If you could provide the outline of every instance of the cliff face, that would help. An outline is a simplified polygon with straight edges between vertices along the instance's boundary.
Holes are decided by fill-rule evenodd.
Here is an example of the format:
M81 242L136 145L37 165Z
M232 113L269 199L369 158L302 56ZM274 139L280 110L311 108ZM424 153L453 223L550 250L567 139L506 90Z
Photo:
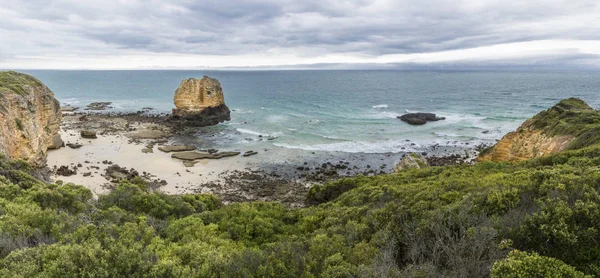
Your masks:
M22 159L35 166L41 166L45 165L46 152L49 147L55 147L60 138L58 133L62 116L59 102L55 99L52 91L38 80L31 76L11 71L0 73L0 152L13 159Z
M507 134L493 147L480 155L478 161L519 161L539 157L566 150L586 147L600 142L600 113L590 107L581 100L572 98L563 100L551 108L538 114L525 122L515 131Z
M225 104L222 88L218 80L205 76L201 79L196 79L192 78L183 80L175 93L174 102L177 109L173 109L173 117L178 120L182 121L185 125L194 126L205 126L214 125L224 121L230 120L230 110Z

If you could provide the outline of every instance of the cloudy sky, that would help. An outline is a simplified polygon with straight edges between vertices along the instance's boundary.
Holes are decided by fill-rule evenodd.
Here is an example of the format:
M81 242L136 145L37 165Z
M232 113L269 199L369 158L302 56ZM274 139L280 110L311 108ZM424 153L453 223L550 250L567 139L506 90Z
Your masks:
M0 0L0 68L11 69L49 68L54 69L245 68L456 68L482 67L600 68L600 1L516 0L395 0L218 0Z

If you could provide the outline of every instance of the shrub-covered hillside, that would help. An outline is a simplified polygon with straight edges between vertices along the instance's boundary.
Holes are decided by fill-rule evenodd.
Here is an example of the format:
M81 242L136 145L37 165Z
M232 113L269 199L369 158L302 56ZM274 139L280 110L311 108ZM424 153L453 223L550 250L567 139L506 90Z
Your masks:
M315 206L299 209L289 209L279 204L258 202L222 205L216 197L205 195L171 196L148 191L143 183L122 183L111 193L94 201L89 190L77 185L46 184L30 175L31 169L23 162L2 160L0 167L0 277L397 277L410 276L497 277L579 277L600 274L600 147L588 147L518 164L486 162L471 166L435 167L375 177L356 177L313 188L307 199Z
M143 180L123 181L110 194L94 199L91 192L83 186L70 184L48 184L36 178L34 170L25 163L0 157L0 277L440 277L600 277L600 146L595 143L599 112L581 106L577 100L567 100L535 117L535 123L547 133L577 132L575 141L583 143L563 152L518 163L496 162L408 170L399 173L370 177L359 176L313 187L307 196L307 208L291 209L277 203L254 202L223 205L217 197L209 195L167 195L149 190Z

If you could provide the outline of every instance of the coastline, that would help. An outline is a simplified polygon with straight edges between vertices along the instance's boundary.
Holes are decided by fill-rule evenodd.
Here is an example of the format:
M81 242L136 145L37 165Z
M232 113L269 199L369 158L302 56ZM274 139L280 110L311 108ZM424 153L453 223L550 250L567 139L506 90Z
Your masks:
M137 113L78 112L66 110L60 132L67 147L48 151L47 165L52 171L51 179L87 186L95 195L108 193L119 176L133 173L155 185L155 189L167 194L206 193L218 195L226 202L251 201L255 200L278 201L294 207L303 206L305 195L311 185L357 175L369 176L393 172L394 165L402 159L404 153L383 153L379 154L330 152L322 151L311 152L277 147L270 149L252 150L239 147L220 151L234 151L242 153L252 151L257 153L250 156L239 155L217 159L200 159L186 166L182 160L172 158L172 153L160 152L159 147L186 144L194 134L168 123L168 116L151 114L141 111ZM433 145L428 147L425 156L433 167L461 163L471 163L475 160L477 151L475 146L445 147ZM98 136L94 139L81 138L81 130L94 131ZM61 166L73 175L64 176L59 174ZM121 168L127 169L116 176L109 171Z

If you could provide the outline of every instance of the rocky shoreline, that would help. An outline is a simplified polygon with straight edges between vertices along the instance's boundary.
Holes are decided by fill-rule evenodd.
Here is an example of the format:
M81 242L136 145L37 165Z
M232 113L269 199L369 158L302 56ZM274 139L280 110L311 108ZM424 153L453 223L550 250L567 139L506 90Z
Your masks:
M250 201L254 200L277 201L296 207L303 206L306 193L312 184L323 183L345 177L359 175L370 176L394 172L394 167L403 157L403 153L373 154L362 154L311 152L295 161L273 161L266 150L239 149L225 150L202 150L193 145L183 143L185 139L194 136L194 128L184 127L177 121L172 121L169 114L156 114L147 109L133 113L115 113L107 111L81 111L68 109L64 113L60 131L65 143L65 148L49 151L48 163L54 179L66 182L73 182L88 186L97 194L101 194L114 187L117 181L123 178L130 180L137 178L144 180L158 190L173 194L192 192L212 193L219 196L226 202ZM433 145L423 155L431 167L474 162L477 152L475 146L465 146L461 150ZM82 132L95 134L96 138L83 138ZM153 165L164 164L153 174Z

